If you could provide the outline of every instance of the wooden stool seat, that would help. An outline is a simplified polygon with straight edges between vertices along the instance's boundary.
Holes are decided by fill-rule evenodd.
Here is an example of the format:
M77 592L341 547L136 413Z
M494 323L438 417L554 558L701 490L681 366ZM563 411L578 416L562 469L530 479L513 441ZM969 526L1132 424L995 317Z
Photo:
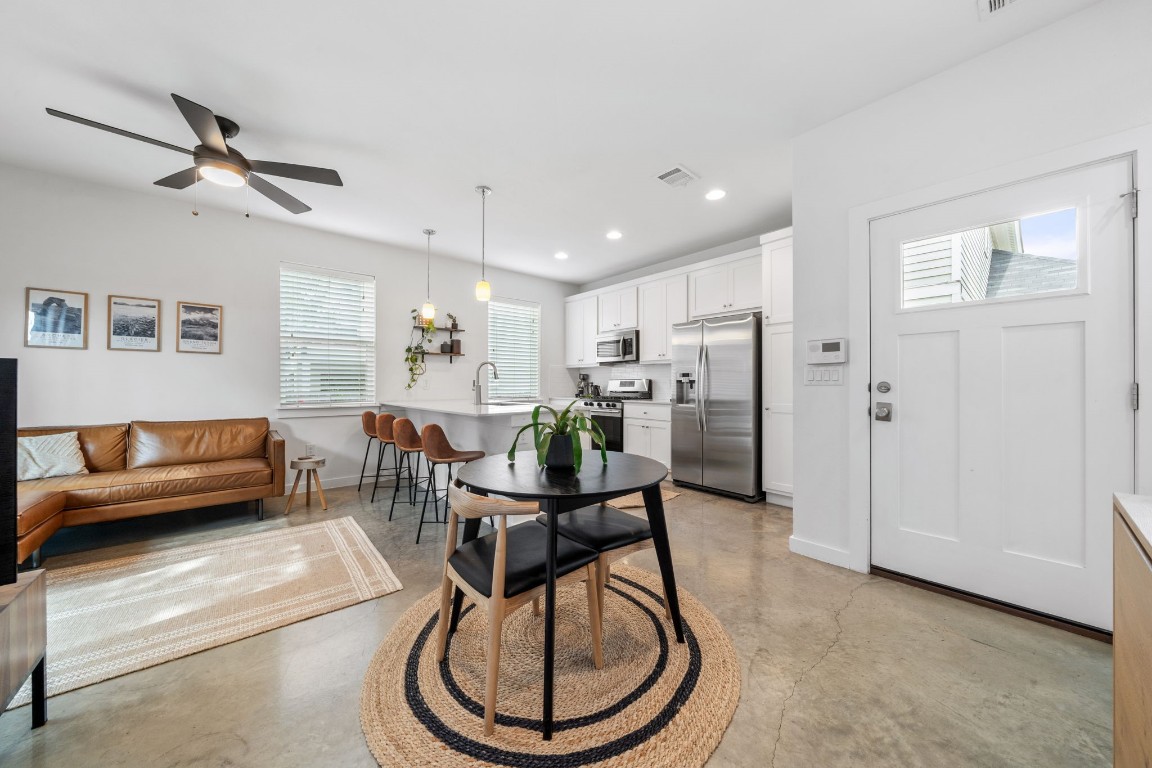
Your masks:
M328 510L325 496L317 470L326 465L326 458L320 457L301 457L290 461L290 468L297 470L297 472L284 514L287 515L292 507L302 474L306 476L306 506L310 506L311 485L314 478L323 510Z

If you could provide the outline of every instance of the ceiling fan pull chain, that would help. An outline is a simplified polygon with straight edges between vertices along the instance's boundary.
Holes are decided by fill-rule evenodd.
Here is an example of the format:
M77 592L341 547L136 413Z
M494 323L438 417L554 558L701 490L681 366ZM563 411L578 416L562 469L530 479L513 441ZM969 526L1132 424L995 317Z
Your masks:
M194 216L198 216L198 184L200 176L198 168L195 175L196 176L196 180L193 185L194 193L194 204L192 214Z
M249 195L250 187L246 179L245 188L245 202L246 206L245 215L246 218L250 218L250 214Z

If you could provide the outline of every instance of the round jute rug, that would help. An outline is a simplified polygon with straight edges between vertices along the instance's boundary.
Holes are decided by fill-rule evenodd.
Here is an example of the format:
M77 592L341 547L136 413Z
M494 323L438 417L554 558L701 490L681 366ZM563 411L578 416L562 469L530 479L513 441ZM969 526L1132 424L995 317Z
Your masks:
M678 644L670 621L664 616L659 574L617 564L607 589L603 633L604 668L594 669L585 586L571 583L558 589L554 737L546 743L541 737L543 619L526 606L504 620L495 733L487 738L482 727L487 618L468 601L443 665L434 660L439 593L428 594L405 613L374 655L362 689L361 720L368 746L381 766L509 766L531 768L572 768L589 765L684 768L701 767L717 746L734 713L740 694L740 667L730 638L715 616L690 594L679 591L686 643Z

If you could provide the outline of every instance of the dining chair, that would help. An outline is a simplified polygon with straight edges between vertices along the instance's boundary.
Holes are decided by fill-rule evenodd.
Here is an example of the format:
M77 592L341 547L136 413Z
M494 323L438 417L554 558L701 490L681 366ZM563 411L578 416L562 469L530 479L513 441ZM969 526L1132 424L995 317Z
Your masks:
M362 431L367 437L367 444L360 477L357 488L358 492L361 490L363 480L365 476L365 472L368 458L373 441L377 439L376 432L376 420L377 414L375 411L367 410L362 413Z
M486 452L477 450L469 451L461 451L452 446L441 426L434 423L423 425L421 435L428 472L435 519L439 522L439 501L445 499L445 523L447 519L448 499L446 487L453 482L453 464L464 464L484 458ZM442 465L448 466L444 492L441 497L437 484L435 468ZM424 506L427 506L428 494L425 494ZM422 510L421 525L424 519L424 510Z
M477 609L486 611L488 628L484 712L484 733L490 736L494 730L502 623L506 617L545 593L547 529L529 523L507 526L507 516L531 514L539 511L538 503L503 500L474 495L459 487L458 480L448 486L449 512L436 649L438 663L445 659L454 587L458 587L475 602ZM597 559L596 551L558 535L556 550L557 583L585 580L592 640L593 662L596 669L603 668L602 638L594 564ZM498 518L497 532L457 545L458 518L477 519L487 516Z
M624 512L603 504L599 504L570 511L559 515L557 530L561 537L575 542L596 551L598 555L595 568L598 604L603 611L606 586L610 579L611 564L638 551L653 547L652 532L646 519ZM546 528L548 516L541 514L535 520ZM540 610L539 600L533 600L533 613L539 616ZM671 618L666 593L664 599L665 615Z
M408 503L415 507L417 491L420 479L420 454L424 451L420 436L410 419L402 417L394 420L392 424L394 447L398 451L397 474L389 515L391 521L400 486L400 473L406 474L407 480ZM414 475L412 468L412 456L416 455L416 469Z

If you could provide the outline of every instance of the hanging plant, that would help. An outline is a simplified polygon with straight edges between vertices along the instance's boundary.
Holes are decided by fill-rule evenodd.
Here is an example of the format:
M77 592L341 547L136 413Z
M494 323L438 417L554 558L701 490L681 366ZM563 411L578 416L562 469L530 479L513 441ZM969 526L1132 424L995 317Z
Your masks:
M405 361L409 378L406 389L412 389L426 370L423 354L428 351L426 345L433 341L436 331L433 319L426 320L422 318L419 309L413 308L411 312L413 326L409 343L405 350Z

